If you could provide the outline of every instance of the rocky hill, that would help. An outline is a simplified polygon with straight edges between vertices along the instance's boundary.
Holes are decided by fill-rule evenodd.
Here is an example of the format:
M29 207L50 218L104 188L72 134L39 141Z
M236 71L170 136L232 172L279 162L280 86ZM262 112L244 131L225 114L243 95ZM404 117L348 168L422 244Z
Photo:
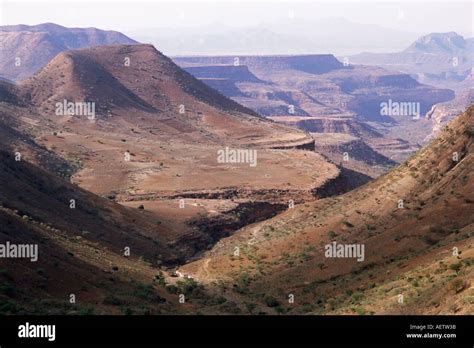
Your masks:
M25 160L66 179L86 190L152 216L160 224L166 241L183 261L213 245L219 235L228 235L238 228L274 215L292 200L299 202L316 199L313 191L340 177L340 168L314 151L314 139L307 133L267 120L224 96L184 71L150 45L112 45L62 52L32 77L15 84L1 82L0 114L2 118L2 133L13 146L11 152L20 151ZM244 155L239 161L219 160L219 151L238 151ZM92 115L84 113L90 106L94 111ZM209 231L207 225L216 227ZM73 106L71 114L68 104Z
M55 56L62 51L100 45L117 44L132 44L137 42L120 33L115 31L106 31L93 28L68 28L51 23L45 23L33 26L23 25L0 26L0 46L2 46L2 53L0 56L0 76L12 80L20 80L29 77L46 64Z

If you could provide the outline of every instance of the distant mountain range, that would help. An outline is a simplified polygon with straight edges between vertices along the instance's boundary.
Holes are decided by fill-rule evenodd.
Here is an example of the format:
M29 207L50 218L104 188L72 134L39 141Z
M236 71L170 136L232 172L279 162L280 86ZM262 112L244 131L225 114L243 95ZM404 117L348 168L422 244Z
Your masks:
M2 52L0 56L0 77L6 78L12 80L20 80L30 76L51 60L54 56L62 51L100 45L117 44L133 44L137 42L116 31L106 31L93 28L68 28L52 23L45 23L33 26L23 25L0 26L0 44Z
M447 33L434 33L426 35L420 38L407 48L404 52L425 53L431 54L435 53L442 54L447 54L455 56L458 55L464 55L465 52L474 49L474 39L465 39L460 35L454 32L449 32Z
M474 38L465 38L454 32L446 33L432 33L424 36L415 41L403 51L392 53L362 53L349 57L349 61L354 64L377 65L392 70L413 74L421 82L433 85L455 89L463 89L471 87L471 83L463 83L464 80L471 78L474 61Z
M355 23L344 18L333 17L315 19L291 18L282 19L277 22L263 22L258 25L238 28L230 26L224 23L213 23L207 26L201 27L164 28L160 27L128 31L128 35L142 42L151 43L157 46L167 55L258 55L330 53L338 55L346 55L353 54L363 51L382 52L393 51L401 49L419 37L418 33L407 32L386 28L376 25Z
M421 102L421 113L429 111L434 104L452 99L453 95L447 90L437 90L418 84L412 77L416 78L419 82L462 91L472 85L470 56L472 52L473 39L465 39L456 33L428 34L416 40L401 52L386 54L370 53L349 57L349 66L345 66L331 54L294 55L178 57L174 60L189 72L226 96L249 108L266 116L299 116L300 119L276 119L289 125L298 126L310 131L321 131L339 129L366 129L346 118L356 114L368 120L373 120L381 102L389 98L415 99ZM45 65L57 54L65 50L118 43L137 44L134 40L118 32L89 28L68 28L50 23L32 26L20 25L0 27L0 41L3 47L0 59L0 80L19 80L29 77ZM345 35L359 44L353 35L361 31L367 34L359 47L374 47L381 44L379 34L387 34L387 42L393 42L399 33L372 26L356 24L340 18L319 19L315 26L325 25L328 29L323 36L318 31L304 32L310 23L288 19L288 30L269 24L261 25L268 29L249 31L244 39L237 34L225 43L214 35L225 35L230 28L224 25L219 33L215 34L215 27L204 28L199 34L205 39L193 42L207 48L215 46L232 48L238 53L239 47L273 43L277 47L291 52L293 47L302 47L315 51L332 41L347 44ZM152 30L148 34L159 39L157 47L166 47L169 38L176 36L180 32L163 30L157 33ZM171 40L173 44L181 44L197 33L183 28L184 33L176 40ZM360 67L352 64L360 62L364 64L377 65L393 70L401 70L402 74L371 67ZM327 117L323 122L314 116ZM330 120L333 115L344 118ZM280 45L288 39L289 46ZM415 143L424 137L416 136ZM454 104L460 106L465 105L460 102ZM457 65L452 66L455 57ZM239 38L244 41L233 42ZM454 110L456 114L463 109Z

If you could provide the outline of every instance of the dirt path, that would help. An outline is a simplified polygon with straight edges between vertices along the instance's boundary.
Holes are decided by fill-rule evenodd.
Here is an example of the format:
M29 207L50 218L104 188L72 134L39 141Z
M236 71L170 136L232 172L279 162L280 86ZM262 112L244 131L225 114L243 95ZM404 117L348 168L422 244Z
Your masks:
M206 280L209 281L210 274L209 269L209 264L211 260L211 258L207 258L203 263L202 268L202 272L205 274L203 275Z

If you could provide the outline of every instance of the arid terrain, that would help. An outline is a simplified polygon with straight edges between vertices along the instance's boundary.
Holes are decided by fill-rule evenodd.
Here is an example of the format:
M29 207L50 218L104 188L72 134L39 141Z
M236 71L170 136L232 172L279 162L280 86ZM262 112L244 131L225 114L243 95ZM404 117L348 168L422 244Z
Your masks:
M92 46L111 44L131 44L137 42L118 32L112 31L105 31L94 28L68 28L52 23L45 23L38 25L31 26L25 25L20 25L0 26L0 45L1 49L0 58L0 77L12 80L20 80L29 77L49 62L54 56L63 51L70 49L75 49Z
M462 91L468 88L472 88L472 73L474 53L474 38L466 38L454 32L448 32L446 33L432 33L421 37L401 52L388 53L384 54L380 53L362 53L348 58L355 64L360 64L380 66L391 70L404 72L416 76L419 81L430 85Z
M48 24L0 27L0 39L10 47L0 66L0 177L0 242L38 244L39 261L0 258L0 313L5 314L355 314L472 313L474 301L472 285L474 203L473 158L474 110L471 95L422 84L411 76L377 67L343 64L331 54L295 56L241 56L236 66L230 57L185 57L170 59L151 45L138 43L119 33L88 29L73 29ZM414 120L406 115L381 118L379 104L389 99L419 101L424 118ZM365 245L364 260L325 257L325 246L334 243ZM18 53L28 57L16 72L10 69Z
M472 195L473 106L468 111L454 120L426 147L402 165L368 184L343 195L300 205L264 222L251 225L222 240L200 260L181 267L179 271L205 283L215 284L224 294L230 292L253 303L255 308L264 303L279 313L392 313L473 313L472 262L474 215ZM365 244L365 259L360 262L355 259L325 258L325 245L333 243ZM290 293L295 298L294 304L288 301ZM403 301L398 303L399 295L403 295ZM460 155L453 161L453 154Z
M316 133L342 133L358 137L374 150L398 162L402 161L426 143L425 138L432 126L431 122L423 116L436 104L452 100L455 95L452 90L444 88L435 88L420 83L408 74L373 66L353 65L351 61L340 62L332 55L306 55L296 56L174 57L175 62L210 86L215 88L225 95L274 121ZM380 115L380 104L390 101L409 102L416 101L419 105L419 117L415 120L409 115Z

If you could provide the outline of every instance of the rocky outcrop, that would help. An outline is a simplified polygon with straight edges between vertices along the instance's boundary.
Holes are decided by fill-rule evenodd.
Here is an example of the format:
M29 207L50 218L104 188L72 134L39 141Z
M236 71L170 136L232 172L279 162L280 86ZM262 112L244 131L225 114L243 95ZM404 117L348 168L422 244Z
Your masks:
M187 223L194 228L194 232L182 236L169 245L175 250L178 250L182 258L181 262L190 261L194 259L198 259L204 252L212 248L220 239L230 236L234 232L245 226L261 221L266 220L274 216L288 208L288 204L274 204L264 201L250 202L240 203L237 207L226 213L218 216L210 217L194 218Z
M340 133L352 135L358 137L365 137L376 138L383 136L370 126L364 123L358 121L354 118L343 117L337 118L323 117L325 118L317 117L272 117L273 120L291 126L299 128L312 133Z
M258 78L253 74L249 70L247 66L243 65L208 65L204 66L197 66L185 67L184 70L185 70L194 76L200 79L215 78L230 80L236 82L251 82L258 83L263 81Z
M425 117L432 120L433 125L432 132L427 136L427 140L428 140L436 136L448 122L454 118L463 111L470 105L474 102L474 90L472 88L459 94L458 94L454 100L444 103L435 104L430 110L430 111L426 113Z
M344 68L343 64L336 59L332 54L319 54L317 55L270 56L223 56L201 57L178 57L174 58L175 62L183 67L190 66L216 65L217 64L232 65L236 63L247 66L252 71L257 71L261 72L270 71L274 72L281 70L296 70L316 75L326 73L330 71Z

